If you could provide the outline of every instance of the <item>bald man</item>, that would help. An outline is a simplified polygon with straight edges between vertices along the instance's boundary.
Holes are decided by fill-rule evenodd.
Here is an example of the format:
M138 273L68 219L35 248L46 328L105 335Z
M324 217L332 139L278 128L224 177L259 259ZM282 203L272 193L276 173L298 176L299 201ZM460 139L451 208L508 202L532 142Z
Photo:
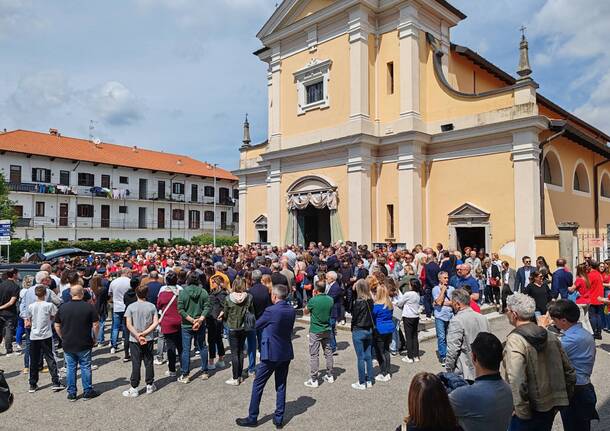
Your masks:
M77 392L76 379L77 363L80 367L83 390L83 400L87 400L98 396L92 386L91 363L91 351L97 338L99 329L99 317L94 306L84 301L84 288L80 285L74 285L70 287L71 301L62 305L59 309L55 319L55 327L57 334L61 337L64 351L67 370L66 380L69 401L75 401Z

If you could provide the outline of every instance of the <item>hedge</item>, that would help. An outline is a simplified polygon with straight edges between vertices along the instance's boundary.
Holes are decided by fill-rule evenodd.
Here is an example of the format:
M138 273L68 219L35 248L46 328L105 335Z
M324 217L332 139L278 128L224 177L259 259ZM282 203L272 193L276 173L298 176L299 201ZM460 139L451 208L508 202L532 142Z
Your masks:
M202 245L213 244L213 239L211 235L202 235L193 237L190 241L180 238L176 238L169 240L144 240L132 241L120 240L98 241L45 241L45 252L68 247L76 247L87 251L104 252L124 252L129 246L133 249L143 249L154 243L162 246L190 245L188 244ZM12 240L10 248L10 262L19 262L26 250L30 253L39 252L41 247L41 241L37 240ZM218 246L231 245L238 243L238 237L218 236L215 241Z

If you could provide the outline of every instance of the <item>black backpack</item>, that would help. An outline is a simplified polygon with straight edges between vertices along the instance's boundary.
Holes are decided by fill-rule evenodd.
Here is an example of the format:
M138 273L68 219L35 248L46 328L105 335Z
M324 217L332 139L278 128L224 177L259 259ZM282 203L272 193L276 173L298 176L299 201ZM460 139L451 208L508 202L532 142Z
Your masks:
M11 392L4 376L4 371L0 369L0 413L1 413L9 409L13 402L13 395Z

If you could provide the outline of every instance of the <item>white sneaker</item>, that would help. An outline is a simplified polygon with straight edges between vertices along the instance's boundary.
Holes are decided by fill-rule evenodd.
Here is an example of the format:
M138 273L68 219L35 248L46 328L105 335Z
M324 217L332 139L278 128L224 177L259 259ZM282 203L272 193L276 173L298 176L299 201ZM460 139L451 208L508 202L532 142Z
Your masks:
M390 374L386 374L388 375L385 375L384 380L384 382L388 382L391 381L392 378Z
M160 360L156 358L155 358L153 362L154 362L154 365L163 365L165 362L165 360Z
M151 394L157 390L156 386L153 384L149 385L146 385L146 394Z
M110 354L114 355L116 352L116 350L113 346L110 350Z
M386 380L385 381L385 376L381 374L377 374L379 375L375 376L375 380L379 382L385 382Z
M413 363L414 361L414 359L412 359L407 356L406 356L401 359L401 360L406 363Z
M127 390L123 391L122 395L125 397L138 397L139 395L139 390L136 388L131 387Z
M373 387L373 383L371 381L367 381L366 384L366 388L369 389Z
M335 381L333 376L329 374L328 374L323 377L323 379L324 381L331 384Z
M416 357L412 360L414 360L414 362L420 362L420 358L418 357Z
M174 377L176 376L176 372L172 372L168 370L165 371L165 376Z
M183 376L181 375L177 380L180 383L187 384L191 381L190 380L189 376Z
M213 363L208 363L208 370L214 370L216 369L216 365Z
M222 360L220 360L216 362L216 367L219 368L225 368L226 365L224 361Z
M367 388L368 387L364 384L361 384L357 382L351 384L351 387L358 390L366 390Z
M91 367L92 372L93 370L97 370L99 367L98 365L92 364Z
M318 388L319 384L317 380L314 380L310 378L310 379L305 382L304 383L305 386L312 388Z
M233 379L232 378L224 382L226 383L226 384L234 386L238 386L240 384L239 380Z

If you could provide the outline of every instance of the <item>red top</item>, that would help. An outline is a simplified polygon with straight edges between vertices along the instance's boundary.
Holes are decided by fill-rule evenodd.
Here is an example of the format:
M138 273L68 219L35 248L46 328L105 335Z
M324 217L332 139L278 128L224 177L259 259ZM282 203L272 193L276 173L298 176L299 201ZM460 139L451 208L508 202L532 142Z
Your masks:
M590 297L590 305L601 305L603 304L597 299L604 296L604 291L602 275L599 271L592 269L588 274L590 282L591 288L589 293Z
M581 277L577 277L574 283L579 294L578 298L576 300L576 304L590 304L590 288L588 288L585 279Z
M178 298L176 297L164 316L160 324L162 334L171 334L180 331L182 319L177 309ZM161 314L174 295L172 291L167 290L159 293L157 301L157 307Z
M477 302L471 299L470 301L470 305L471 309L480 314L480 307L477 303Z

